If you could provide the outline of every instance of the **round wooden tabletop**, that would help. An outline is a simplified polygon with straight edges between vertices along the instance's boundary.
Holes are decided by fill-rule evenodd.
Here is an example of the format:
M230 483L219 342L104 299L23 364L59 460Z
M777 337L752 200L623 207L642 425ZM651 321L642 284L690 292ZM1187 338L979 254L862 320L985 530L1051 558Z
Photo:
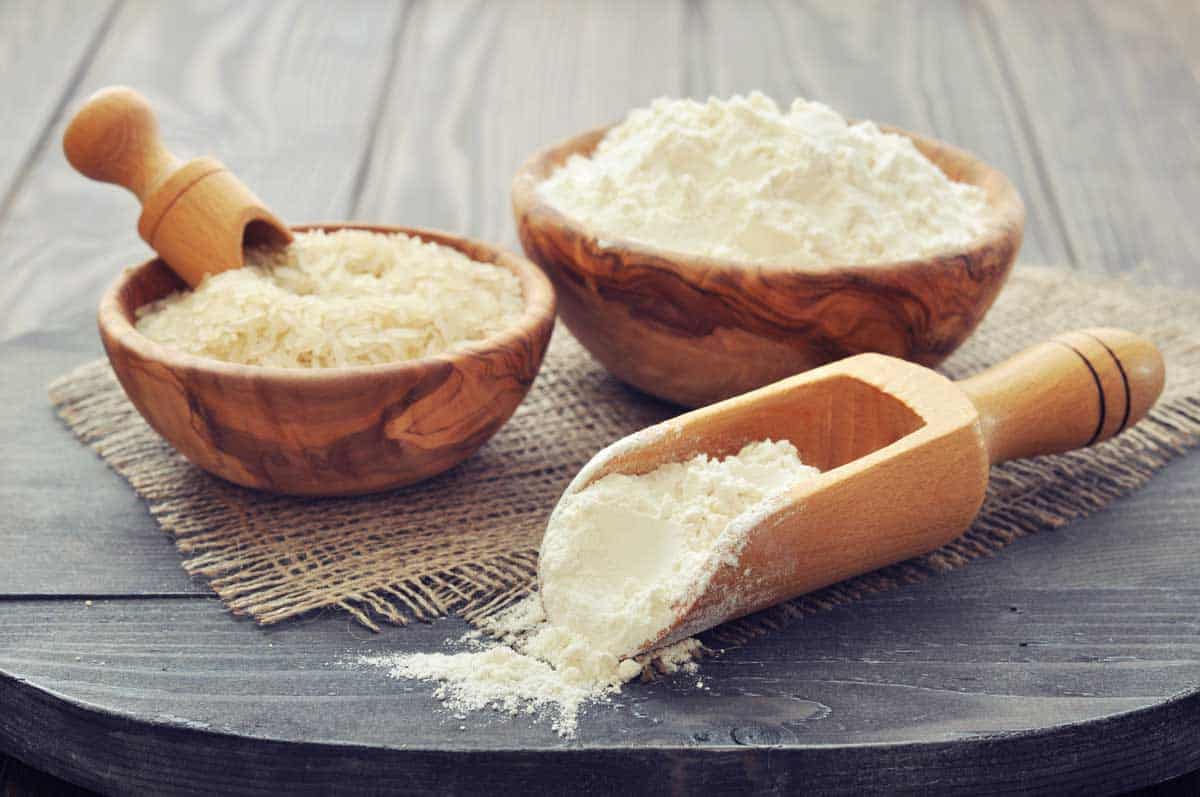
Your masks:
M428 684L397 681L355 662L360 654L439 649L466 627L457 619L372 633L337 611L268 629L231 617L203 586L182 574L175 551L124 483L57 423L43 397L44 382L97 352L88 328L28 336L0 346L11 377L0 383L0 432L19 460L6 466L4 532L23 541L0 562L0 750L72 781L109 793L187 793L450 790L475 791L524 787L548 790L753 787L851 793L862 791L1111 793L1159 781L1200 767L1200 593L1196 585L1199 457L1181 458L1139 492L1091 518L1017 542L998 556L917 586L900 588L806 619L705 662L701 673L630 685L612 703L585 709L576 740L561 740L544 722L492 713L456 717L441 708Z
M618 118L658 96L725 96L758 88L785 103L801 96L952 142L982 156L1012 179L1030 211L1020 260L1115 274L1154 264L1153 281L1200 288L1195 133L1200 124L1200 25L1189 3L905 3L792 2L268 3L38 0L5 4L0 19L0 94L6 101L0 143L0 439L0 753L107 793L477 790L640 791L658 787L814 791L1114 793L1200 768L1199 454L1176 461L1139 492L1089 519L1013 543L999 556L919 586L894 590L800 622L704 664L705 692L686 676L628 688L615 705L589 709L570 743L525 717L475 716L464 722L441 712L427 685L397 682L350 664L360 653L439 645L463 627L454 621L369 633L337 612L267 630L231 616L179 567L179 556L131 491L52 417L43 386L72 366L99 355L91 309L118 270L148 257L134 230L135 201L73 175L58 145L67 112L100 86L132 82L160 106L163 126L184 155L215 152L287 220L354 218L452 229L514 246L508 190L514 168L545 143Z

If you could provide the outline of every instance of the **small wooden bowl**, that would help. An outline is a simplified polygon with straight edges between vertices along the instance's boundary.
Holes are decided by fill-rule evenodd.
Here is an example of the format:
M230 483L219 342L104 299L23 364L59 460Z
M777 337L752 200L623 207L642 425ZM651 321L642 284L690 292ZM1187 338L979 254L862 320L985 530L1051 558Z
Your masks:
M497 335L439 355L387 365L308 370L250 366L199 357L158 344L135 330L136 308L187 286L159 259L126 270L103 296L98 315L100 333L111 363L127 395L148 423L192 462L214 474L241 485L288 494L318 496L361 494L407 485L443 472L470 456L500 428L524 398L538 373L553 327L556 297L545 275L530 262L494 246L434 231L399 227L343 224L300 226L293 230L356 228L385 233L401 232L457 249L473 259L506 267L520 278L526 307L517 324Z
M572 154L589 155L608 129L604 127L569 139L531 156L514 177L511 199L524 252L547 272L557 289L562 319L587 349L618 378L650 394L688 407L705 405L854 354L876 351L934 367L955 350L980 322L1008 276L1022 240L1025 212L1017 192L1004 175L961 149L894 128L885 128L906 136L952 179L982 187L992 213L986 231L967 249L923 259L875 265L831 265L815 267L764 266L678 253L600 234L556 209L537 191L540 184Z

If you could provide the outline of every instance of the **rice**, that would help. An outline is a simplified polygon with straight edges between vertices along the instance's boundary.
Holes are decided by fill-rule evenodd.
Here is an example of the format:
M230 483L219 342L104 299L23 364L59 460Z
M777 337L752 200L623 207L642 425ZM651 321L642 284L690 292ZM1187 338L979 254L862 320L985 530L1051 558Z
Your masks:
M193 290L178 292L138 309L136 328L159 343L200 356L242 364L291 368L320 368L384 364L434 355L487 337L513 325L523 312L521 281L509 269L472 260L455 249L406 235L348 229L299 233L286 249L248 249L245 267L208 276Z

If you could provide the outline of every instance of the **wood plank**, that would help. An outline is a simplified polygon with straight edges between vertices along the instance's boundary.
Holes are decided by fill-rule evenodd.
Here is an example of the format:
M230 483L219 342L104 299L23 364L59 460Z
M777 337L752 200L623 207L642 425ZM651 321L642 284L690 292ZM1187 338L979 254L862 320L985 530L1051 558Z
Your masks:
M1070 790L1103 793L1159 780L1200 764L1197 698L1114 719L1100 717L1157 702L1200 681L1200 594L1194 582L1197 456L1174 463L1146 489L1081 523L1018 542L998 557L917 587L891 592L796 624L706 664L704 694L686 677L631 687L620 707L586 712L581 743L569 745L523 719L473 716L468 728L438 710L427 686L394 682L347 664L358 652L440 647L463 626L451 621L370 635L336 612L267 631L230 618L213 599L0 601L0 748L109 792L339 790L495 790L499 786L575 793L695 785L719 792L756 783L775 790L1003 791ZM517 6L425 4L408 17L395 67L412 81L395 81L365 170L359 215L435 224L512 242L506 202L508 176L528 149L581 127L615 118L644 94L698 92L732 60L757 58L770 26L718 58L696 43L708 20L679 7ZM0 475L0 484L18 483L17 495L45 495L124 525L93 536L38 518L44 533L3 534L30 514L0 522L5 579L17 572L31 588L82 568L81 584L97 584L88 557L122 554L105 566L117 573L168 576L148 542L157 538L170 572L181 576L170 548L114 476L56 427L41 399L40 380L96 350L79 317L45 316L33 321L76 330L76 338L31 334L0 350L7 373L27 374L36 387L0 380L0 432L12 429L22 453ZM293 200L349 208L358 184L327 164L328 196L302 174ZM260 10L207 37L208 65L190 74L218 70L228 48L246 52L244 26L272 15ZM1062 743L1016 730L1085 717L1098 722L1062 730ZM238 102L234 136L254 113L258 96ZM66 260L39 260L47 282ZM226 101L199 94L189 100L214 109ZM63 491L63 472L90 474ZM390 55L381 51L372 67L387 74ZM371 137L370 119L354 123L362 141ZM334 72L358 60L331 55ZM634 31L620 14L644 14ZM889 745L916 738L924 743L907 749ZM127 520L112 499L130 500ZM821 57L833 74L836 50ZM907 64L912 54L886 56Z
M373 112L390 66L388 53L403 16L403 6L362 2L339 5L294 2L263 4L233 2L179 5L139 1L125 3L68 104L68 110L104 84L125 83L140 89L157 105L166 140L183 158L212 152L219 156L285 219L295 222L342 218L350 209L357 186L357 175L375 119ZM0 228L0 267L6 276L0 287L0 339L51 324L60 312L94 307L102 290L120 268L145 258L150 251L136 236L137 203L132 196L114 187L91 183L69 169L57 146L67 118L60 116Z
M74 785L34 769L13 758L0 754L0 793L6 797L83 797L96 797L96 793Z
M70 367L100 353L90 318L99 292L121 266L146 256L146 247L135 237L136 202L121 190L88 182L70 170L56 146L65 120L59 119L50 145L40 153L32 177L0 230L0 265L7 279L0 286L0 338L32 325L61 334L32 334L2 349L7 372L19 377L0 381L5 400L0 419L15 454L5 458L0 486L8 511L0 524L0 545L11 565L0 591L9 594L207 594L207 588L182 573L174 547L151 523L143 504L92 453L80 447L54 417L45 399L44 384ZM183 156L216 151L287 218L339 217L348 211L356 190L356 173L371 133L374 107L390 65L387 52L403 16L401 8L370 3L339 9L313 4L175 6L132 3L123 8L71 102L109 83L135 83L157 102L168 138ZM91 504L92 510L66 515L63 478L71 479L68 495ZM86 529L78 529L79 517L93 518Z
M821 101L851 117L872 119L937 137L972 151L1010 176L1027 206L1027 228L1021 258L1027 262L1069 264L1069 255L1053 222L1054 212L1037 173L1035 154L1020 127L1014 102L982 33L954 3L904 2L845 3L838 0L809 0L803 3L756 2L735 4L706 0L693 7L699 42L689 73L689 93L698 97L762 90L784 105L796 96Z
M416 9L400 44L399 80L392 83L355 217L382 222L441 228L518 248L509 205L509 181L520 163L536 149L578 131L621 119L628 109L663 94L679 94L683 85L683 3L591 0L585 3L429 3Z
M57 779L32 769L13 759L0 756L0 793L8 797L46 797L51 794L57 797L92 797L95 793ZM1125 793L1125 797L1194 797L1200 790L1200 773L1193 773L1152 786Z
M1194 179L1200 168L1200 83L1195 75L1194 56L1186 54L1171 31L1187 26L1151 4L1061 2L1039 5L1035 13L1028 4L997 1L969 8L996 43L1002 67L1020 100L1027 127L1039 151L1049 193L1062 209L1061 220L1070 249L1082 268L1112 272L1129 271L1141 263L1154 264L1158 273L1183 279L1196 274L1194 253L1200 245L1200 229L1193 221L1193 210L1200 202L1200 184Z
M1195 539L1200 527L1200 454L1192 453L1155 475L1147 485L1096 514L1055 531L1044 533L1019 541L1020 559L1005 559L1003 565L989 571L996 589L1027 588L1049 583L1065 589L1086 588L1099 584L1122 588L1189 588L1196 584Z
M54 414L45 395L45 384L73 367L103 354L91 325L81 319L73 336L60 331L31 334L0 345L0 360L11 377L0 379L0 439L5 440L0 465L0 550L4 551L0 585L0 596L49 595L211 594L204 582L191 579L179 565L180 558L169 538L156 527L145 506L124 481L93 452L80 444Z
M1195 0L1152 0L1160 15L1168 21L1167 29L1181 54L1187 61L1196 80L1200 82L1200 7Z
M118 0L82 4L68 0L47 0L40 2L10 0L0 5L0 95L5 98L5 123L0 129L0 219L11 200L14 192L32 158L41 147L55 117L105 35L108 23L118 4Z
M555 784L554 750L573 751L570 766L594 786L604 753L621 753L619 767L659 785L683 785L702 775L727 784L785 785L802 771L815 783L838 792L871 785L859 776L886 767L896 789L906 791L933 778L990 793L1007 787L1002 774L1020 771L1021 788L1140 785L1200 765L1200 751L1180 740L1200 716L1194 707L1141 716L1132 726L1076 726L1065 738L1071 757L1046 740L1026 748L990 748L1030 740L1017 731L1105 717L1159 703L1200 676L1200 590L1039 588L998 593L987 585L992 559L942 579L813 616L707 662L701 675L710 689L698 690L688 674L628 687L616 704L586 709L579 728L585 746L563 745L544 724L498 715L472 715L466 723L439 709L427 685L396 682L353 663L358 654L403 649L437 650L466 626L453 620L369 634L342 616L329 615L269 630L230 620L215 600L0 602L0 698L20 709L0 719L2 744L36 765L61 767L102 756L109 766L86 774L83 784L103 790L173 792L276 787L318 789L354 772L359 789L377 788L401 766L427 787L452 774L435 756L403 752L453 749L477 779L458 774L460 788L526 782L530 775L505 750L542 750L539 776ZM924 748L952 742L932 761L908 749L901 759L886 745L920 740ZM776 766L755 772L745 754L760 744L770 745ZM680 764L672 769L639 761L638 752L652 748ZM293 755L306 761L298 783ZM46 734L64 734L64 744L51 743ZM296 742L289 750L268 739Z

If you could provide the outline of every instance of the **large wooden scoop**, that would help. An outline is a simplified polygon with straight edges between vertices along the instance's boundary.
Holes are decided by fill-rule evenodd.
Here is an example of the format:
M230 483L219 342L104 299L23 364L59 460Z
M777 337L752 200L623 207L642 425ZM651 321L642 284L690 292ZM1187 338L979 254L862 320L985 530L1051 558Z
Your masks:
M703 453L719 458L736 453L748 442L769 438L792 440L805 463L821 468L821 475L798 485L757 520L732 558L714 557L695 594L679 605L675 623L642 647L648 650L818 588L939 548L966 530L984 500L990 465L1015 458L1068 451L1111 438L1141 419L1161 394L1165 366L1156 347L1140 336L1119 329L1092 329L1061 335L965 381L955 383L925 367L875 353L851 357L684 415L630 436L599 453L568 488L571 493L610 473L638 474Z
M188 285L194 288L205 276L244 265L243 248L247 245L285 245L293 239L290 231L255 195L219 161L206 157L182 163L163 146L151 106L143 96L127 87L109 87L90 97L69 123L62 140L66 157L79 172L92 179L124 186L137 196L143 207L138 226L139 234Z

